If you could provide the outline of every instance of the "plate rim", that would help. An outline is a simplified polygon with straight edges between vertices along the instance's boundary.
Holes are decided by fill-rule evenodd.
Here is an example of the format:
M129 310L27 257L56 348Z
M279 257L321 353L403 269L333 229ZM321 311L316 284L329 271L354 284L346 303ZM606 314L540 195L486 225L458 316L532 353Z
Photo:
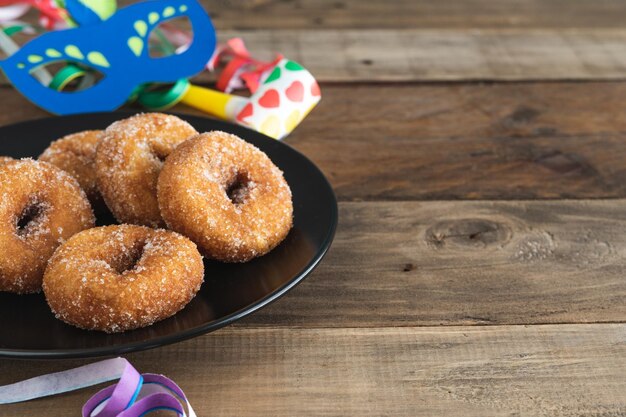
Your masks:
M280 142L281 146L285 146L308 162L319 175L330 192L333 204L329 206L332 221L320 249L301 272L276 290L248 306L212 322L145 341L131 342L119 345L82 349L55 349L51 350L7 349L0 347L0 358L9 359L31 359L35 360L52 359L88 358L119 355L162 347L187 340L216 331L256 312L281 298L306 278L319 264L328 252L332 244L338 224L338 204L336 196L331 184L318 166L305 155L285 142L274 139L244 126L238 125L214 118L176 112L169 112L165 111L161 113L171 114L182 118L199 119L206 119L224 126L231 126L248 131L269 141ZM63 116L49 116L27 120L0 126L0 130L6 128L17 128L30 123L67 117L71 117L108 114L129 115L141 113L141 111L123 110L108 112L94 112Z

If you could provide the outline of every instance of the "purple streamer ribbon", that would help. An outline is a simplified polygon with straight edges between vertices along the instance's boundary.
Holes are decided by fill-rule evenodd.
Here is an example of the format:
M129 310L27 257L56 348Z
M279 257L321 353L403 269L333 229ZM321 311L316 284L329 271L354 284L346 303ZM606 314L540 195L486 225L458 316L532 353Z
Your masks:
M40 376L13 384L0 387L0 404L16 403L76 390L109 381L119 379L117 383L106 388L93 395L82 408L82 417L140 417L157 410L170 410L184 417L197 417L181 388L170 379L162 375L145 373L140 375L127 360L122 358L115 358L56 373Z

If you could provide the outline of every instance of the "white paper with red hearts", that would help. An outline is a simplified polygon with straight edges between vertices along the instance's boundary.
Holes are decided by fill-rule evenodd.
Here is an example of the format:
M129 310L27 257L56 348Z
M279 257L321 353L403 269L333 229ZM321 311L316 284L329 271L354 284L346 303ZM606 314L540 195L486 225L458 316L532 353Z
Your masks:
M250 98L249 102L239 111L236 117L237 122L274 138L281 139L287 135L293 130L321 99L320 87L311 73L295 62L284 58L276 66L254 94Z

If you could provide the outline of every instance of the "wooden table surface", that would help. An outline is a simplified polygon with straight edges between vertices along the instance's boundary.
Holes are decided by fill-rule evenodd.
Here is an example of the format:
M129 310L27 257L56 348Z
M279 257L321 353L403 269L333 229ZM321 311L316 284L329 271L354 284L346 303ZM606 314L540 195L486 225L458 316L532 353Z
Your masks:
M273 305L231 327L175 345L127 355L140 371L166 373L184 388L200 416L626 416L626 57L626 4L620 0L291 0L205 1L222 39L241 35L253 51L264 57L277 50L309 67L322 83L323 101L286 141L316 162L327 175L339 198L340 222L334 245L321 266L301 285ZM92 389L58 397L0 408L0 416L75 416ZM84 364L90 360L36 361L0 360L0 384ZM4 82L0 90L0 125L45 116ZM174 110L195 113L188 107Z

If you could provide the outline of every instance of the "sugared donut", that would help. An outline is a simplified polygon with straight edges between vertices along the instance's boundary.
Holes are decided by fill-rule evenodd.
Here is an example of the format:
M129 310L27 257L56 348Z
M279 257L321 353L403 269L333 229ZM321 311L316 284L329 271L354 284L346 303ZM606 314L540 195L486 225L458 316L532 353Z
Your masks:
M162 216L169 228L187 236L198 245L202 253L208 257L227 262L244 262L267 253L279 244L287 235L292 225L293 208L290 189L281 172L264 153L252 145L233 135L222 132L211 132L198 135L181 144L167 159L160 174L158 184L158 199Z
M75 179L65 172L50 164L29 159L23 159L0 165L0 290L21 293L36 292L40 290L44 271L48 260L59 245L64 241L80 231L94 226L95 219L90 205L85 194Z
M4 156L0 156L0 165L5 163L10 162L14 160L13 158Z
M98 185L107 205L118 221L156 227L163 226L156 196L156 182L164 160L178 145L189 137L197 133L191 125L175 116L156 113L149 113L134 116L114 123L106 129L97 149L96 158L96 165Z
M97 203L101 200L96 181L95 162L96 146L103 131L95 130L89 130L68 135L55 141L39 156L39 160L50 163L67 172L75 178L83 189L92 203Z
M57 318L80 328L114 333L146 326L171 316L188 304L198 291L203 281L203 265L202 258L195 245L188 239L174 232L131 225L117 225L94 228L75 235L60 247L51 258L43 279L43 289L48 303Z

